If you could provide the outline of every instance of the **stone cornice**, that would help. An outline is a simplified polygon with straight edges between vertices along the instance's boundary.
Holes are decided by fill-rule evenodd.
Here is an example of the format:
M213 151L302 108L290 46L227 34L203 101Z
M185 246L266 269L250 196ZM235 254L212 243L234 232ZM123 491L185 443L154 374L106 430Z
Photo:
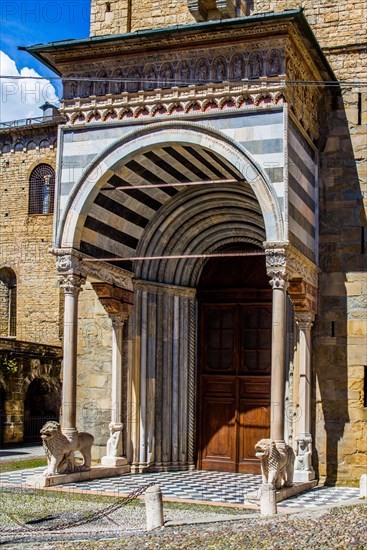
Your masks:
M272 36L287 35L295 20L294 14L281 14L277 21L273 20L269 17L262 17L260 23L256 21L256 17L248 18L242 18L242 26L239 19L235 19L219 23L212 22L206 25L195 25L149 31L142 31L125 35L108 36L89 39L75 40L29 47L26 51L51 64L61 72L64 64L69 64L73 60L82 62L93 57L109 58L141 53L146 54L168 50L184 48L192 51L201 46L206 47L227 44L241 40L246 40L255 42Z

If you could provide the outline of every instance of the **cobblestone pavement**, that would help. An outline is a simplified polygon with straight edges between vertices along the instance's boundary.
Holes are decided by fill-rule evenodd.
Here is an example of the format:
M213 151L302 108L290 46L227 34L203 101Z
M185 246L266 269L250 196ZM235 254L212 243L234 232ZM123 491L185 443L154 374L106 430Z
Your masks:
M0 529L0 544L4 547L16 548L59 549L82 549L109 550L115 549L134 550L142 548L180 550L203 548L207 550L290 549L294 550L314 548L318 550L327 549L367 549L367 508L364 504L352 507L342 507L325 510L318 510L265 518L253 513L236 516L230 513L226 515L206 512L196 505L191 505L181 510L165 509L165 527L150 533L145 532L145 521L144 506L140 504L120 509L109 516L101 518L84 526L62 530L42 531L43 524L29 526L32 532L18 526L18 533L10 533ZM49 518L49 525L66 518L71 523L81 516L81 510L86 508L85 502L78 511L76 507L73 512ZM48 496L52 499L52 493L48 491ZM177 525L182 521L187 525Z

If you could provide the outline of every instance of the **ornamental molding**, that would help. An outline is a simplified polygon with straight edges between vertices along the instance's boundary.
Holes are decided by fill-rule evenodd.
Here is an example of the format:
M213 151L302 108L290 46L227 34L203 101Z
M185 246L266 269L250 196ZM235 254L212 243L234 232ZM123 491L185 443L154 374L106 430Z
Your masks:
M110 264L93 259L89 256L74 249L66 248L52 248L48 251L57 257L56 263L57 271L60 276L64 276L70 274L78 274L83 277L88 277L95 280L112 284L124 289L133 290L132 275L129 271Z

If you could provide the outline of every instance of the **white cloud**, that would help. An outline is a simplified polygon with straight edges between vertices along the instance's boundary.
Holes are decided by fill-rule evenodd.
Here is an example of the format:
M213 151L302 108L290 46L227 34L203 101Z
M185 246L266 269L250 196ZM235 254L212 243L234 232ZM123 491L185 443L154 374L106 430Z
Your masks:
M47 101L54 104L58 102L55 89L49 80L43 78L39 79L27 78L28 77L40 77L33 68L24 67L18 70L15 61L2 51L0 51L0 72L1 76L0 83L0 121L3 122L27 118L42 117L42 112L38 107ZM17 79L11 77L25 77Z

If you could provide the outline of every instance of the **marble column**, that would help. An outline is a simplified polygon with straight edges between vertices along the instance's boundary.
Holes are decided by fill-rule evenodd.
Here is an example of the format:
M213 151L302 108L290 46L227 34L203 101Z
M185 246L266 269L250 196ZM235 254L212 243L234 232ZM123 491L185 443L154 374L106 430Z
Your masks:
M124 426L123 413L123 405L127 406L126 402L127 396L122 393L123 381L122 363L123 361L123 331L124 325L132 311L133 297L133 292L115 286L108 283L96 282L92 282L93 288L112 322L112 346L111 369L111 420L109 426L110 436L107 442L106 454L102 459L102 465L107 466L123 466L127 464L127 459L122 456L123 452L123 429L126 433L127 426Z
M294 481L309 481L315 479L315 474L312 465L311 407L311 382L312 378L311 363L311 330L315 315L312 311L298 311L296 314L296 320L299 330L299 348L298 352L299 360L299 401L300 415L297 424L297 435L296 439L297 445L297 452L295 464Z
M285 405L286 361L286 287L287 283L284 271L274 271L271 273L272 277L270 281L273 290L272 305L272 342L271 365L271 416L270 437L278 445L284 444Z
M122 419L122 402L124 397L122 395L122 366L123 326L128 317L128 312L120 312L120 313L110 314L112 325L112 351L111 374L111 421L109 425L110 437L107 443L107 449L106 456L102 457L102 465L109 466L122 466L127 464L127 458L122 456L123 448L122 441L124 425Z
M64 355L63 362L63 385L62 418L62 431L70 440L77 433L76 422L76 398L77 376L77 341L78 319L78 296L85 279L79 275L71 273L59 276L60 282L60 286L64 291L64 332L63 351Z

